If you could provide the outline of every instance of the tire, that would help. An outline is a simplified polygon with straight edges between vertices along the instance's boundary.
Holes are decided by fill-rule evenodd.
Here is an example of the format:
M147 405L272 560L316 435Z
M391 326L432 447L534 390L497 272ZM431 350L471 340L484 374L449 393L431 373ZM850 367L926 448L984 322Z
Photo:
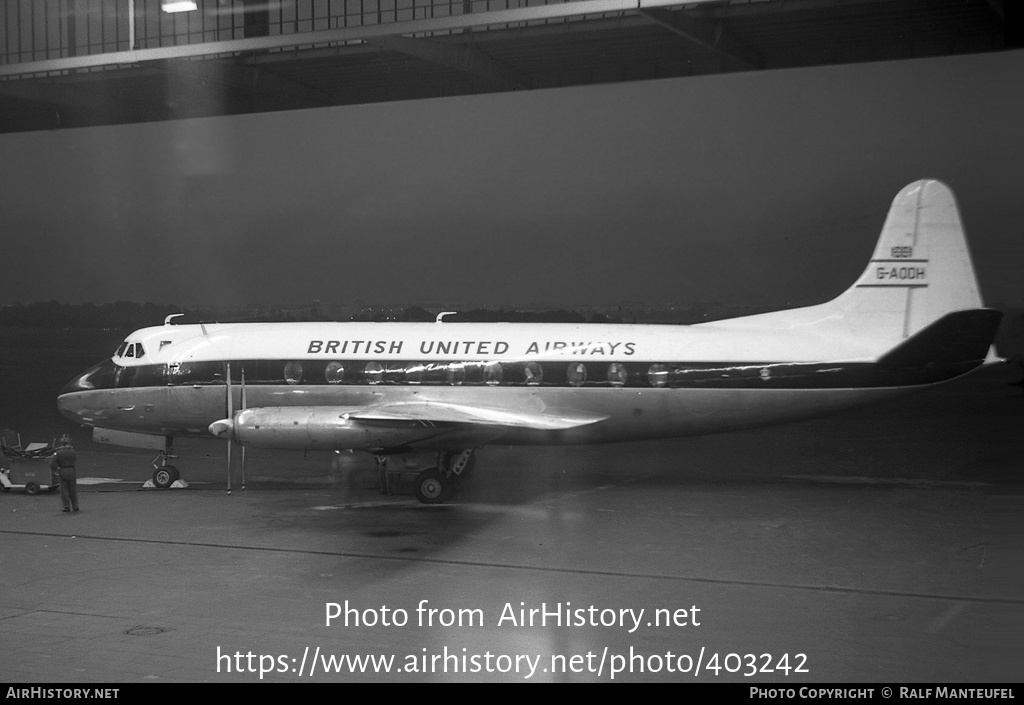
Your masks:
M37 495L40 491L40 486L36 483L30 482L25 485L25 490L28 495Z
M441 503L447 500L450 488L450 483L438 469L428 469L419 474L415 481L415 495L418 501L425 504L434 504Z
M174 466L168 465L155 468L152 479L153 483L157 488L164 489L170 488L179 477L178 471Z

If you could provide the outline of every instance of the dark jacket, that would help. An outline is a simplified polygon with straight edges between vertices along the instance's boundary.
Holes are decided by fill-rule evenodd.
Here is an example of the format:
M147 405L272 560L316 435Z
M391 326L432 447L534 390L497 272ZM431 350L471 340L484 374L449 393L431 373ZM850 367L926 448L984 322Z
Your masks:
M57 471L63 468L75 468L76 456L74 449L70 447L61 447L56 450L50 461L50 467L52 471Z

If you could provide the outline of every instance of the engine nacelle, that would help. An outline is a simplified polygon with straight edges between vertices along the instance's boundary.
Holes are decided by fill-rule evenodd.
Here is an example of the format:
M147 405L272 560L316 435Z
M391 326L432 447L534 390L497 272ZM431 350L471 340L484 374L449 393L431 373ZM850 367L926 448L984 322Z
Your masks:
M236 441L246 446L269 448L313 450L370 450L405 446L436 436L437 430L417 421L370 422L351 418L341 411L327 407L262 407L249 409L236 414L232 423L224 427ZM211 426L211 433L222 435L213 427L225 422L217 422Z

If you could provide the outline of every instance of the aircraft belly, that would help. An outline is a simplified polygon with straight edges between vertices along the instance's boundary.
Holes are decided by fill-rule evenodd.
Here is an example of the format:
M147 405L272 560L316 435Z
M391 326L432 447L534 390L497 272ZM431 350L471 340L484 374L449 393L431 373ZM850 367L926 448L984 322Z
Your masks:
M548 407L573 403L574 408L609 415L607 420L588 426L553 432L508 430L499 442L511 444L581 444L678 437L726 431L806 419L891 397L907 390L895 388L870 389L796 390L587 390L598 392L581 404L582 394L562 399L556 394L544 395ZM622 394L632 397L624 401Z
M900 388L812 390L790 389L603 389L376 386L249 386L246 391L248 408L323 407L325 413L308 418L288 420L288 425L262 434L256 445L275 444L295 448L340 447L378 448L409 444L432 448L458 448L488 442L515 444L582 444L682 436L784 422L811 417L891 396ZM86 391L60 397L61 411L81 423L113 429L167 435L208 435L209 425L227 414L226 388L212 385ZM331 407L359 407L420 402L432 402L551 415L584 413L608 418L560 431L467 424L424 424L414 421L387 423L357 422L341 433L330 413ZM241 410L241 389L234 388L233 409Z

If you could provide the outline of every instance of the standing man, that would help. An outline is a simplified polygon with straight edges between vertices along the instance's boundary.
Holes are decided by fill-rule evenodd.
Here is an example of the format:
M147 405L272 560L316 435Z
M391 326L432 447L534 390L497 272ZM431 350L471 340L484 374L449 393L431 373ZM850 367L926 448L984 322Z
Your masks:
M75 465L76 461L76 454L67 435L63 435L60 439L58 446L50 461L50 470L59 474L60 493L63 506L62 512L79 511L77 494Z

